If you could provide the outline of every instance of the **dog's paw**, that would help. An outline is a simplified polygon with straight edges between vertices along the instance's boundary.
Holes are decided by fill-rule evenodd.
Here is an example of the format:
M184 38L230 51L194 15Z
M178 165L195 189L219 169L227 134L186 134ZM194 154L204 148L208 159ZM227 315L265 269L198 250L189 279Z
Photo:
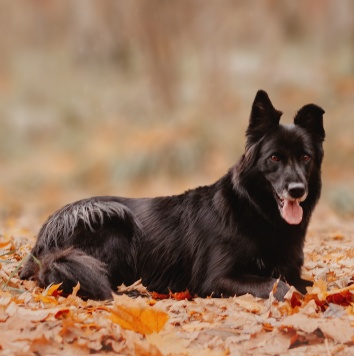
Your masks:
M307 292L307 291L306 287L310 287L313 286L313 282L308 280L300 279L300 281L298 283L294 284L294 287L301 293L305 295Z

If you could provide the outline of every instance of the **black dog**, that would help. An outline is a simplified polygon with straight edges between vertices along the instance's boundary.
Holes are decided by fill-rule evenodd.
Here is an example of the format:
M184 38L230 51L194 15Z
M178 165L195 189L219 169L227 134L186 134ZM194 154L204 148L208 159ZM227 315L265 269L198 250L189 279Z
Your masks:
M42 287L63 281L62 288L65 293L70 293L79 280L81 287L80 292L83 297L101 300L112 298L112 290L122 283L129 284L141 278L143 283L149 290L163 293L188 290L200 296L231 296L250 293L258 297L267 298L276 280L280 278L276 294L277 299L282 299L289 288L285 281L304 293L311 282L301 279L304 238L312 212L320 196L321 184L321 164L323 157L322 143L325 137L323 125L323 109L313 104L306 105L299 110L294 119L294 124L285 126L278 124L282 113L276 110L264 91L259 91L254 101L246 135L247 139L245 152L238 163L224 176L214 184L188 191L181 195L155 198L133 199L106 196L89 198L67 205L49 217L41 229L32 253L41 263L32 258L26 264L21 273L22 279L35 278Z

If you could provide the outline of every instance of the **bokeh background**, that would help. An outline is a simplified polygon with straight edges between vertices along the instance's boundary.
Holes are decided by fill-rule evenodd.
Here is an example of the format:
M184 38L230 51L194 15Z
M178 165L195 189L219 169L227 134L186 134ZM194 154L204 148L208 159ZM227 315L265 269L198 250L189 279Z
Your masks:
M41 221L51 212L68 202L93 195L149 196L178 193L193 186L211 183L221 176L242 154L244 147L244 135L252 102L257 90L261 88L268 92L276 108L284 111L283 120L289 123L300 106L312 102L326 109L325 124L327 134L323 172L324 190L321 204L325 204L338 213L351 218L354 212L354 2L350 0L218 0L143 0L139 1L93 0L21 0L0 2L0 224L16 220L24 226L34 219Z

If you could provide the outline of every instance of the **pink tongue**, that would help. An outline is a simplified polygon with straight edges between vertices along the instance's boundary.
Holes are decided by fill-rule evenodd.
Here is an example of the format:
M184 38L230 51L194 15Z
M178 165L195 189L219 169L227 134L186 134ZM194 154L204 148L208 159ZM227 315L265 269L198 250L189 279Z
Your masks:
M302 219L303 211L298 201L292 201L285 199L284 204L282 208L282 216L287 222L289 224L295 225L300 223Z

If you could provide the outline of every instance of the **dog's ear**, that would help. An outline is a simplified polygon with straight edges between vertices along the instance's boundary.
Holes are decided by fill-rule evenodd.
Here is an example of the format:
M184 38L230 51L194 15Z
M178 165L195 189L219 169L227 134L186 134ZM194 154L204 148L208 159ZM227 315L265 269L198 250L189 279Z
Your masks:
M314 104L309 104L304 106L299 110L294 119L294 124L303 128L312 134L316 137L318 137L322 142L325 138L325 133L323 125L323 114L326 112L322 108Z
M266 92L260 89L257 93L253 103L248 127L246 132L247 140L247 147L255 143L261 139L265 134L278 126L282 112L275 109L272 104Z

